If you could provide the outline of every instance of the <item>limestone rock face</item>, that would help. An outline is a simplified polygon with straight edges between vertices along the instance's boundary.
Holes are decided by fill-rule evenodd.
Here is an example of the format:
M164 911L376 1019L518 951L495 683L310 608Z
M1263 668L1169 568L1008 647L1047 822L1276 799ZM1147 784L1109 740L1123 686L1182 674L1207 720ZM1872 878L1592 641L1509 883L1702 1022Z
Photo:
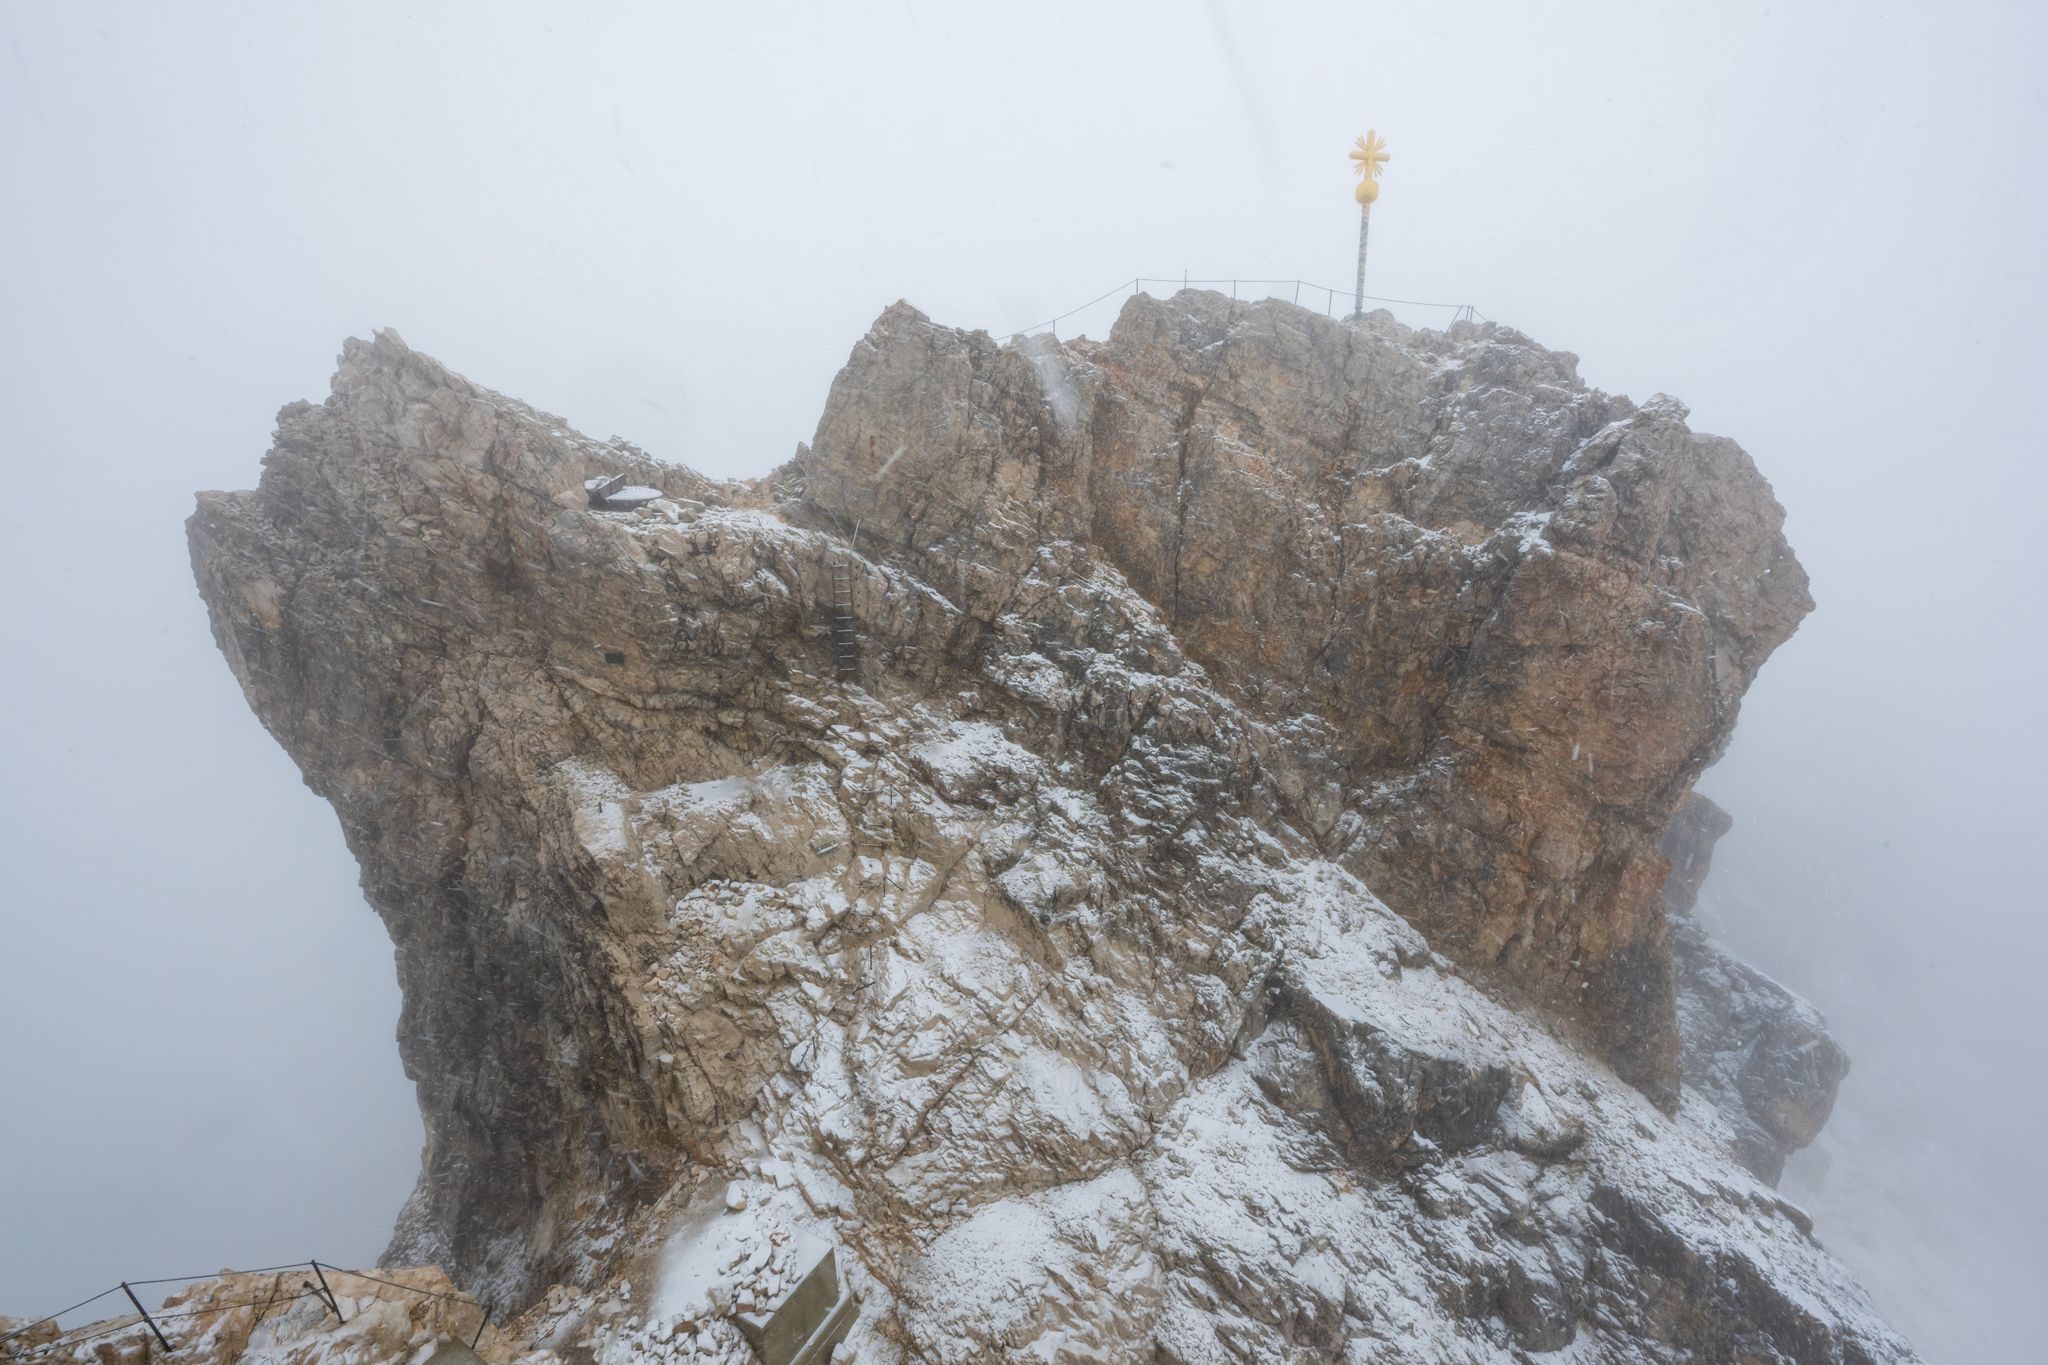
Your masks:
M1677 1002L1685 1081L1710 1097L1734 1130L1736 1156L1754 1172L1775 1185L1788 1155L1816 1139L1830 1115L1837 1091L1849 1072L1849 1057L1828 1032L1818 1010L1713 941L1691 911L1710 864L1713 845L1732 828L1732 818L1707 798L1695 793L1669 826L1662 845L1673 866L1663 892L1675 946L1679 985Z
M1294 742L1289 822L1370 885L1460 964L1500 977L1583 1028L1624 1076L1669 1104L1679 1075L1671 958L1660 901L1662 827L1727 739L1748 681L1811 606L1804 575L1780 533L1784 514L1739 446L1687 430L1683 406L1661 397L1640 408L1582 385L1573 358L1494 326L1414 333L1379 315L1362 326L1335 323L1298 308L1197 292L1129 303L1105 344L1009 346L934 325L901 304L880 318L833 387L814 445L783 473L794 517L861 537L975 614L997 617L1041 545L1078 541L1143 595L1220 692Z
M257 712L335 809L399 953L404 1064L418 1083L428 1150L390 1255L445 1265L464 1288L528 1313L506 1330L536 1358L705 1359L742 1351L731 1315L775 1292L746 1248L760 1227L832 1243L861 1313L845 1348L858 1359L1495 1360L1571 1346L1586 1360L1911 1360L1795 1210L1746 1168L1725 1093L1682 1087L1659 835L1725 737L1743 686L1807 605L1768 490L1735 446L1687 433L1673 403L1635 408L1577 385L1568 359L1495 327L1434 334L1188 294L1131 303L1108 343L998 345L894 307L857 347L808 449L760 484L711 484L479 388L385 334L347 346L327 403L287 407L256 492L202 494L189 537L218 642ZM621 472L668 495L634 511L591 510L583 481ZM838 682L832 604L842 574L858 634L858 677Z

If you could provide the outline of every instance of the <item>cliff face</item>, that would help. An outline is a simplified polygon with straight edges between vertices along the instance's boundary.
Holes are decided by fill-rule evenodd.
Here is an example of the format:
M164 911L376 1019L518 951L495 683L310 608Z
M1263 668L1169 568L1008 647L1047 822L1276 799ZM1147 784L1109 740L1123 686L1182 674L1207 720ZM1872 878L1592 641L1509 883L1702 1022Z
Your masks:
M1691 913L1717 843L1732 827L1732 819L1710 800L1695 793L1669 825L1661 846L1673 865L1662 892L1671 925L1679 985L1677 1008L1685 1082L1710 1098L1733 1131L1735 1156L1755 1173L1775 1185L1790 1154L1816 1139L1829 1117L1838 1088L1849 1071L1849 1059L1814 1007L1715 943Z
M1623 1075L1666 1103L1676 1094L1678 1050L1657 838L1703 767L1721 752L1750 679L1811 606L1804 574L1780 533L1784 514L1739 446L1687 431L1684 407L1662 397L1641 408L1583 386L1572 358L1492 327L1417 334L1390 322L1336 325L1298 308L1189 293L1169 302L1133 299L1104 346L1010 347L934 326L903 306L882 317L835 384L814 445L783 477L799 491L791 513L863 540L992 620L1043 543L1079 541L1143 595L1222 694L1287 733L1299 756L1286 817L1324 853L1353 870L1459 963L1502 978L1583 1027Z
M328 402L286 408L257 492L203 495L189 531L220 646L258 713L336 810L399 952L404 1063L418 1084L429 1144L391 1255L441 1264L496 1302L533 1302L548 1285L640 1287L630 1315L551 1295L526 1320L533 1347L676 1355L673 1246L715 1190L834 1241L863 1305L853 1344L868 1356L1486 1360L1578 1342L1595 1358L1909 1359L1794 1211L1734 1160L1745 1139L1721 1089L1684 1089L1659 836L1727 734L1746 683L1809 605L1767 487L1732 443L1690 434L1668 399L1638 409L1577 384L1570 359L1491 326L1433 335L1194 293L1130 303L1108 343L997 345L894 307L856 348L808 450L760 485L712 485L476 387L386 334L347 346ZM633 513L589 510L582 481L626 470L669 495ZM843 573L860 644L856 679L835 680L834 573Z

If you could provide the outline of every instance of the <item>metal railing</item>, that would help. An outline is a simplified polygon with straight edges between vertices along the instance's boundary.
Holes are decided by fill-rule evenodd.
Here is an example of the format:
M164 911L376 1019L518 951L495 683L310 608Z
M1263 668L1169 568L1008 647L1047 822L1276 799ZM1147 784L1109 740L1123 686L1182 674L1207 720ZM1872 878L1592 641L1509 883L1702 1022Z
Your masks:
M187 1319L204 1318L244 1308L267 1309L309 1298L317 1298L339 1323L346 1321L327 1275L363 1280L419 1297L472 1305L481 1311L470 1345L474 1348L490 1318L490 1308L468 1296L407 1285L374 1275L312 1260L245 1270L220 1270L208 1274L125 1281L55 1313L30 1321L0 1336L0 1356L23 1365L108 1336L145 1327L168 1355L177 1351L160 1325ZM234 1276L282 1275L304 1269L314 1278L301 1280L298 1291L198 1308L149 1312L135 1292L136 1288L175 1284L191 1284ZM116 1294L124 1294L135 1310L114 1320L97 1320L58 1330L54 1338L21 1347L14 1344L37 1328L56 1324L64 1317Z
M1399 306L1448 310L1445 328L1462 321L1489 321L1470 304L1365 295L1301 279L1282 279L1235 277L1196 278L1185 273L1180 277L1132 277L1090 300L1045 321L999 337L1006 342L1046 329L1057 335L1056 324L1128 291L1133 295L1150 292L1147 286L1160 285L1180 288L1228 288L1232 298L1238 298L1241 290L1261 289L1258 299L1284 297L1273 290L1289 289L1292 303L1300 304L1303 290L1311 291L1310 307L1316 292L1324 293L1325 315L1334 316L1334 300L1341 296L1349 302L1347 316L1360 312L1365 302Z

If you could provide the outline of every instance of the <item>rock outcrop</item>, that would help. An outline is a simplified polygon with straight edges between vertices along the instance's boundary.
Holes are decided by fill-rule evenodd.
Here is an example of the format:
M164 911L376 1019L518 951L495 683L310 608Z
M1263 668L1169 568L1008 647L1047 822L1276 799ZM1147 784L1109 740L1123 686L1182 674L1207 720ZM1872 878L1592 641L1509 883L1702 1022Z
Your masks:
M1661 845L1673 866L1662 893L1670 917L1679 984L1677 1007L1685 1082L1707 1095L1734 1130L1734 1153L1753 1172L1776 1185L1789 1154L1812 1142L1825 1126L1850 1058L1828 1032L1818 1010L1717 944L1692 914L1716 842L1732 828L1732 818L1709 799L1695 793L1671 823Z
M897 307L881 318L834 385L813 447L782 474L793 516L848 534L952 596L970 617L997 620L1043 544L1081 543L1146 598L1220 691L1292 740L1289 823L1367 882L1459 963L1503 978L1588 1031L1621 1073L1667 1104L1677 1092L1678 1052L1657 840L1696 776L1723 748L1750 678L1812 605L1769 489L1734 442L1690 433L1682 405L1663 397L1640 407L1579 383L1573 358L1494 327L1415 333L1386 320L1346 328L1293 307L1190 292L1168 302L1134 298L1105 344L999 346Z
M712 484L464 381L388 334L347 346L328 402L287 407L256 492L201 495L190 542L218 641L257 712L337 813L399 952L402 1057L419 1087L428 1150L391 1252L529 1314L515 1328L532 1352L619 1358L715 1356L732 1302L675 1290L717 1191L759 1219L832 1241L862 1309L846 1349L863 1359L1492 1360L1575 1345L1585 1359L1910 1360L1796 1211L1732 1157L1744 1144L1722 1090L1683 1087L1661 834L1727 736L1747 681L1810 605L1767 486L1733 443L1691 434L1669 399L1638 408L1578 384L1570 359L1492 325L1438 334L1190 293L1131 302L1107 343L997 345L893 307L855 350L809 448L759 484ZM622 472L668 495L634 512L591 510L583 481ZM858 628L859 678L838 683L831 608L840 575Z
M345 1361L414 1361L426 1365L473 1365L478 1359L500 1365L525 1353L522 1344L488 1325L483 1307L457 1289L437 1267L382 1268L367 1272L322 1266L318 1278L309 1263L280 1272L223 1274L185 1284L166 1296L146 1287L139 1290L151 1319L132 1313L85 1324L19 1323L0 1316L0 1335L9 1358L23 1365L141 1365L170 1358L182 1365L223 1365L260 1361L270 1365L323 1365Z

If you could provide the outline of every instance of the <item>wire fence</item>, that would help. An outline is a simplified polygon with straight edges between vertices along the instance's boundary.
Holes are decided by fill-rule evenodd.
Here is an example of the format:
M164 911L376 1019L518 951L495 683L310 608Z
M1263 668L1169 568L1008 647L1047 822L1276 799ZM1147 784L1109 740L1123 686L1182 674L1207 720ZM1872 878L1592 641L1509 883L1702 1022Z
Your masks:
M345 1321L338 1296L326 1276L366 1281L418 1297L477 1307L480 1313L471 1345L480 1339L491 1309L465 1295L409 1285L375 1275L312 1260L243 1270L220 1270L204 1274L125 1281L77 1303L0 1334L0 1365L9 1360L23 1365L57 1355L102 1338L126 1332L148 1331L169 1354L176 1351L158 1324L210 1317L247 1308L270 1308L311 1298L321 1301L340 1323ZM319 1282L302 1281L298 1293L272 1293L266 1297L166 1311L161 1306L153 1313L144 1308L134 1289L165 1285L190 1284L235 1276L277 1274L300 1270L310 1272ZM58 1330L53 1338L27 1344L20 1340L40 1327L57 1326L62 1318L114 1295L125 1295L136 1310L112 1320L97 1320Z
M1442 324L1447 328L1461 321L1490 322L1470 304L1364 295L1300 279L1224 278L1197 278L1184 273L1181 277L1136 277L1118 284L1094 298L1045 321L999 337L1006 342L1042 331L1052 331L1056 337L1058 324L1123 294L1151 293L1149 286L1167 286L1175 288L1228 288L1232 298L1238 298L1243 290L1250 299L1286 297L1299 306L1304 291L1308 291L1310 308L1321 297L1327 315L1335 316L1335 299L1347 299L1347 316L1362 312L1364 302L1395 306L1447 310Z

